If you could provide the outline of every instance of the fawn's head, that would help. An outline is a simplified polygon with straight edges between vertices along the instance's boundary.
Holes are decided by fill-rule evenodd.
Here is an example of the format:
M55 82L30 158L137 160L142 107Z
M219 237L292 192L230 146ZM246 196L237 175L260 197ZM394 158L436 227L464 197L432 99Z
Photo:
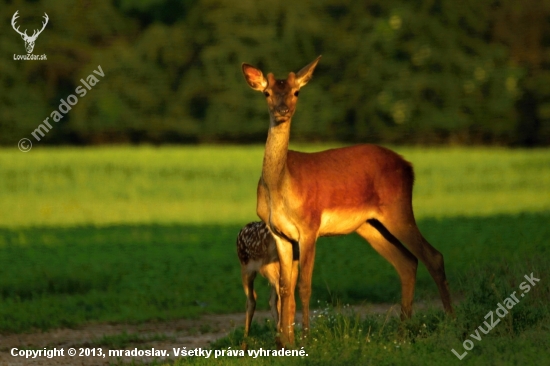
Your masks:
M266 78L260 70L246 63L242 63L242 70L245 78L249 86L253 89L261 92L265 95L268 105L272 125L277 125L290 120L295 111L300 88L307 84L312 77L315 68L321 56L319 56L312 62L300 70L298 73L290 72L286 80L284 79L277 80L272 73L268 73Z

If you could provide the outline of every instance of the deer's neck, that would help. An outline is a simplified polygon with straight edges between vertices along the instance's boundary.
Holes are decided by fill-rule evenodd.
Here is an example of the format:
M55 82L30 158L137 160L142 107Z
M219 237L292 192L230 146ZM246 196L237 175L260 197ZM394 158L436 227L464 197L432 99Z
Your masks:
M272 193L276 192L283 180L286 173L286 163L288 151L290 128L290 119L289 121L276 125L272 123L269 129L265 150L262 172L262 178L268 189Z

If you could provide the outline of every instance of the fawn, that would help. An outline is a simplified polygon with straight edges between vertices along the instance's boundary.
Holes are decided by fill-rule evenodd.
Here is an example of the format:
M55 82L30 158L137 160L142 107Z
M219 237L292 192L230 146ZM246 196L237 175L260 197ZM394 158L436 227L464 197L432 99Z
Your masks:
M244 336L247 338L256 305L256 294L254 288L254 281L258 272L267 279L272 287L270 299L269 301L272 315L278 324L279 318L280 307L279 296L279 286L280 266L275 242L271 233L264 222L251 222L241 229L238 235L237 242L237 252L241 265L241 273L244 290L247 297L246 310L246 316Z

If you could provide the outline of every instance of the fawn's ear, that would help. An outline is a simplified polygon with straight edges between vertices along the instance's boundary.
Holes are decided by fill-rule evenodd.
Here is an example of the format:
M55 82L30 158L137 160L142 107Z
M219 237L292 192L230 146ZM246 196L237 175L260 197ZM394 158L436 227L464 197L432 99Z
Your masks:
M321 57L322 56L318 56L316 59L306 66L299 71L296 75L296 82L299 88L300 88L307 84L311 79L316 66L319 61Z
M265 90L268 84L267 80L264 76L262 72L258 69L248 64L244 63L242 65L242 71L246 81L251 88L261 92Z

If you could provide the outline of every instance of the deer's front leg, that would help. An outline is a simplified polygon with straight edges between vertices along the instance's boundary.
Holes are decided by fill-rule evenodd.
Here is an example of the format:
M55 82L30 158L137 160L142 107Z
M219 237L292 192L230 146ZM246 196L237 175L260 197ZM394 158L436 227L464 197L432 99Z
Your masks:
M309 305L311 294L311 287L315 254L315 250L316 236L308 236L300 241L299 259L300 263L300 273L299 290L302 306L302 312L303 338L307 337L309 333Z
M280 264L280 279L279 286L281 307L281 311L278 328L279 335L277 341L278 347L286 347L294 344L294 322L296 305L294 292L298 273L298 261L294 259L293 252L293 245L288 241L278 236L274 235L276 243Z

